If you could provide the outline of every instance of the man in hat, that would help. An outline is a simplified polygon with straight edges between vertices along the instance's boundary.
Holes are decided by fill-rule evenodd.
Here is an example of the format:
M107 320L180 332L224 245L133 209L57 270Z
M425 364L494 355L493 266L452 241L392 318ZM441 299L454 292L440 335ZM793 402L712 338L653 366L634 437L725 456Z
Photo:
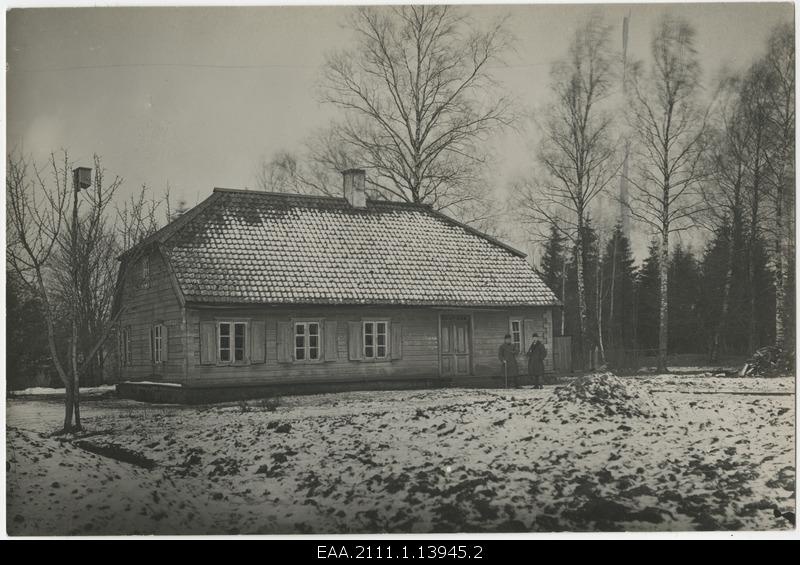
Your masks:
M504 342L499 348L498 357L501 362L504 374L514 388L518 387L517 377L518 375L518 369L516 356L517 352L517 347L513 344L511 335L507 333L504 337Z
M542 389L542 377L544 373L544 360L547 354L547 350L539 338L538 334L533 333L533 341L527 353L528 363L528 372L532 379L534 384L534 388L538 389Z

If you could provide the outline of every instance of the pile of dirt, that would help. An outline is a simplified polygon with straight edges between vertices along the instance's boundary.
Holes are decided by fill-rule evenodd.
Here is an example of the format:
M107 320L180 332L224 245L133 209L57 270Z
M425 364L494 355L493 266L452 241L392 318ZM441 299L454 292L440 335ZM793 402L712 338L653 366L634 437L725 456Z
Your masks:
M671 409L670 405L652 396L649 390L632 380L622 379L610 373L583 375L567 385L556 388L550 402L554 403L556 409L572 412L578 407L611 416L616 415L627 417L649 418L662 416L667 417Z

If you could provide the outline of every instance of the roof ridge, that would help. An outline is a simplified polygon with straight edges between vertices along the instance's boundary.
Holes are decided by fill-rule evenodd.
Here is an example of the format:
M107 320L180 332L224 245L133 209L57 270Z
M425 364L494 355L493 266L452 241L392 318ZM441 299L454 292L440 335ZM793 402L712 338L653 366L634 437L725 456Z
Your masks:
M268 196L284 198L319 199L340 202L346 202L345 196L334 196L326 194L313 194L289 192L266 191L243 188L214 187L213 192L239 194L247 194ZM432 209L429 204L379 198L371 198L367 197L367 202L373 204L381 204L394 205L425 209Z
M213 193L219 193L248 194L268 196L274 196L286 198L297 198L295 197L314 199L312 198L323 199L327 199L344 201L345 197L339 197L322 194L312 194L285 192L268 191L245 188L214 187Z

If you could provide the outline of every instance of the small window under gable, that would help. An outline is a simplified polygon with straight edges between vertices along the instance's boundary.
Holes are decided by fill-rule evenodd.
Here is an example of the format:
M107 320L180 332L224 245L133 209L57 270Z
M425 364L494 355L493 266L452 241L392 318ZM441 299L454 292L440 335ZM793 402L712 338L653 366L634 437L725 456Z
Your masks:
M149 288L150 284L150 259L149 255L144 255L140 260L140 270L139 287L145 289Z

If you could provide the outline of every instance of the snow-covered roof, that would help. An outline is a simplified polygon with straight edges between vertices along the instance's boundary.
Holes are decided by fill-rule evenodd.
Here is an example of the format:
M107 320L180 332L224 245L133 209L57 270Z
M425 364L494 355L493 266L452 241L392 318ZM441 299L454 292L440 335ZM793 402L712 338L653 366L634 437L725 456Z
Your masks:
M354 208L343 198L224 189L216 189L209 198L149 238L145 243L160 242L186 300L206 303L379 304L461 306L557 305L557 298L526 261L524 254L481 232L460 223L424 205L369 200L365 208Z

